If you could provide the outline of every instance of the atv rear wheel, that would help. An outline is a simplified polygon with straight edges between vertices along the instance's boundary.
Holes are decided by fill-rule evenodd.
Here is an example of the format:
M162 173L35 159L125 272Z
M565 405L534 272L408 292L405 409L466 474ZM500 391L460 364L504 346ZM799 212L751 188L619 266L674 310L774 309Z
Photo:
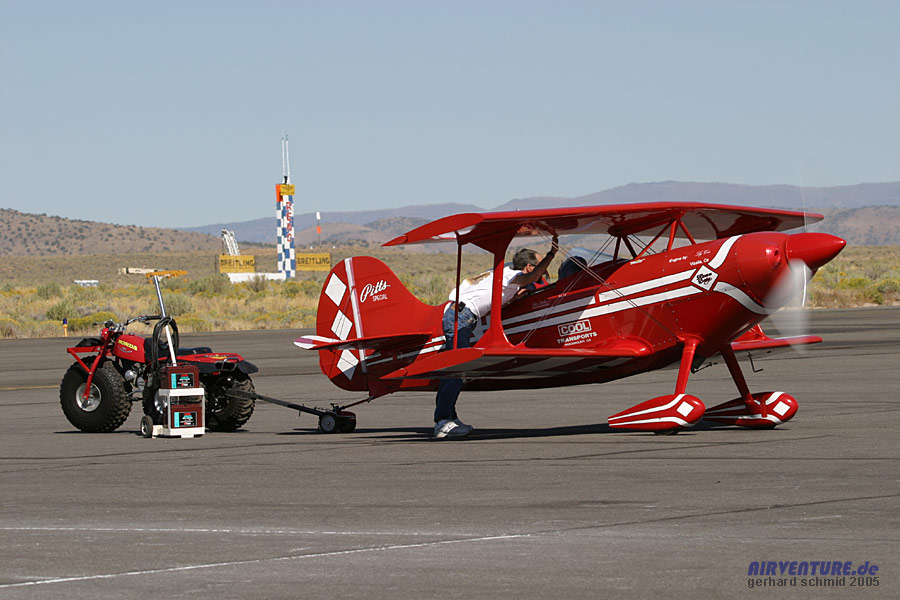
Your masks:
M92 380L89 396L86 400L83 396L88 375L78 363L74 363L65 374L60 385L60 402L62 410L70 423L82 431L94 433L104 433L114 431L126 421L131 409L131 403L126 392L124 380L111 362L104 362L96 371Z
M249 393L253 393L255 389L251 379L245 375L221 375L203 380L206 393L206 426L210 431L225 432L231 432L240 428L251 418L255 405L255 400L251 398L246 398L228 395L228 390L235 390Z

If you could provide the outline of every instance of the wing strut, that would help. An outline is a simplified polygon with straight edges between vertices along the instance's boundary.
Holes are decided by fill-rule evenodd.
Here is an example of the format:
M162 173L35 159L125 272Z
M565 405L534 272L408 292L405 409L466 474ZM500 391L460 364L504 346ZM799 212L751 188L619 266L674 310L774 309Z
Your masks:
M501 316L502 312L502 278L506 252L512 240L518 231L518 223L489 237L471 241L471 242L494 255L494 267L493 274L490 324L488 330L475 345L480 348L488 347L497 348L513 348L503 329Z
M456 278L455 287L454 316L454 337L453 348L454 350L458 348L458 329L459 305L459 299L461 280L461 260L463 243L460 239L459 232L455 233L458 248L457 253Z

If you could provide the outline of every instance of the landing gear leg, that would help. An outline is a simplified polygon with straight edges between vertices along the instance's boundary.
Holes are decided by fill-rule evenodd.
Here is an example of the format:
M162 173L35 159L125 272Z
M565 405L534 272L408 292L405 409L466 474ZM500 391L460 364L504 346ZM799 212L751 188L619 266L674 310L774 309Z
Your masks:
M710 421L756 429L770 429L791 419L799 408L796 399L784 392L771 392L751 393L745 380L734 352L730 346L726 346L721 353L738 390L740 397L721 404L707 410L704 418Z
M651 431L659 435L671 435L683 428L692 426L701 418L705 411L705 406L700 399L685 393L695 354L699 341L694 339L685 339L676 385L675 393L655 398L641 403L608 418L609 427L642 431Z
M685 393L688 379L691 372L692 365L698 342L696 339L687 339L684 343L684 347L677 380L676 385L675 394L681 394Z
M677 395L684 394L686 390L688 379L690 375L694 357L698 343L696 339L687 339L685 343L676 383L675 394ZM654 435L675 435L681 430L680 426L675 428L654 431Z
M753 399L733 349L728 344L720 351L723 357L735 384L742 399L749 410L758 409L761 416L765 418L767 413L765 403L757 403Z

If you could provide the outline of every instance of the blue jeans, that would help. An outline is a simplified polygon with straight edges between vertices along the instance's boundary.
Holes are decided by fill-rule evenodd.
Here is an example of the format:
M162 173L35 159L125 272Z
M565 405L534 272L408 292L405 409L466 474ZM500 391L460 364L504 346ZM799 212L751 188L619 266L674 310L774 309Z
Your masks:
M459 394L463 386L463 380L459 378L448 378L439 380L434 417L436 423L442 420L453 420L457 418L455 407ZM459 337L457 348L467 348L471 346L471 337L477 323L477 316L468 308L464 308L459 312L458 321L458 333ZM453 348L454 332L454 316L455 312L452 308L444 311L442 323L445 341L440 351L444 351Z

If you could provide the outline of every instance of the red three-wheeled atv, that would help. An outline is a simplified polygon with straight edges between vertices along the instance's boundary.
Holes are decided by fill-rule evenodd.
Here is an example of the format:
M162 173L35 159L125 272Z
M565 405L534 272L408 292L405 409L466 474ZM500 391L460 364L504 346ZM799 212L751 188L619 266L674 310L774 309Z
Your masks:
M213 353L209 347L179 348L178 326L172 318L166 316L157 281L157 289L162 315L133 317L124 323L105 322L99 336L86 338L66 350L76 359L63 377L60 388L60 401L62 409L71 424L84 432L113 432L125 422L135 400L141 400L144 414L149 416L155 424L163 424L166 406L162 405L157 391L160 386L160 370L174 359L180 365L194 365L198 370L200 385L204 388L206 400L205 427L211 431L233 431L243 426L251 416L255 405L254 388L250 375L258 371L256 366L234 353ZM147 324L156 320L152 335L148 337L126 333L127 326L135 321Z

